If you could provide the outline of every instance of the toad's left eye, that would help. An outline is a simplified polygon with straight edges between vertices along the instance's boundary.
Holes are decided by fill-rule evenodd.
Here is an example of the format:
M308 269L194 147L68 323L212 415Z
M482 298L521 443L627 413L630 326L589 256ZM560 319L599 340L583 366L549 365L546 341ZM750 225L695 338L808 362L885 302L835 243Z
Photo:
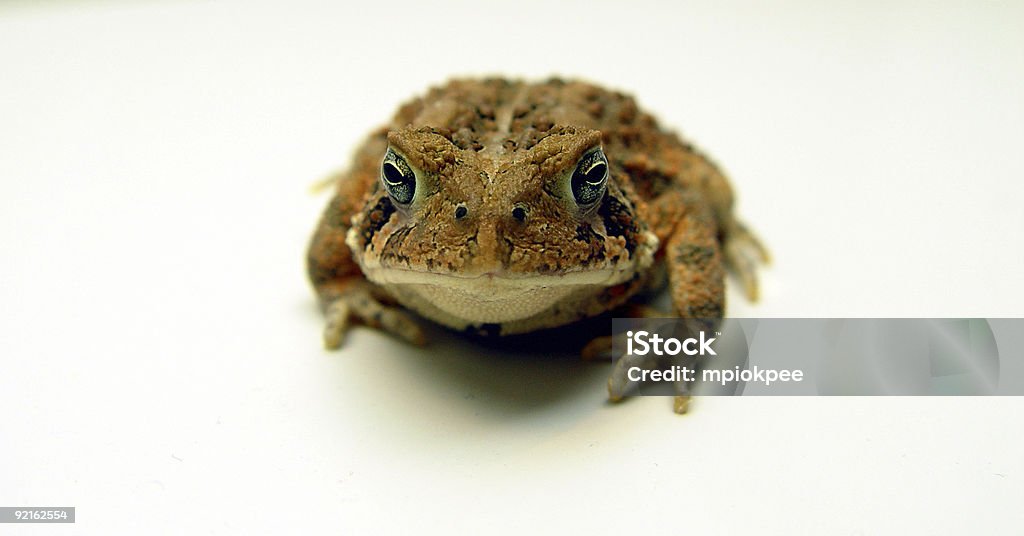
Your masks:
M393 151L389 149L382 164L381 171L381 179L387 191L396 203L407 206L413 199L416 187L416 176L412 169L404 159Z
M571 186L573 195L578 205L582 207L589 207L598 201L603 196L608 176L608 162L601 148L588 153L581 158L571 177Z

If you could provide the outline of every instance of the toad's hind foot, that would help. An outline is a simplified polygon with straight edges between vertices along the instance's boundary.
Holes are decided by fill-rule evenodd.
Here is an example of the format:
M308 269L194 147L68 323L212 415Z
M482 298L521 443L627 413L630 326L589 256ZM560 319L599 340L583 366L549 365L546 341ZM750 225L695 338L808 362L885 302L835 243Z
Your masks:
M767 264L771 261L769 252L752 232L751 232L740 222L733 220L729 226L724 239L723 251L725 262L728 268L739 280L748 299L752 301L757 301L759 296L759 289L757 275L757 267L761 264Z
M631 379L629 373L630 369L637 368L641 370L652 370L656 365L656 361L652 356L627 354L620 357L615 361L612 372L607 383L609 398L610 402L618 402L622 400L639 386L639 382Z
M387 332L415 345L425 345L426 338L421 327L407 314L399 309L383 305L370 291L365 285L357 285L347 289L326 307L326 322L323 335L325 347L329 349L336 349L340 347L350 326L353 321Z
M675 413L680 414L684 414L688 412L688 410L691 398L690 395L678 395L674 397L674 408Z
M628 395L639 388L640 383L630 378L629 370L635 368L643 370L654 370L658 368L656 360L646 356L622 356L616 362L607 384L610 401L614 403L620 402ZM686 414L691 400L690 389L690 383L684 380L674 382L675 395L673 399L673 409L676 414Z

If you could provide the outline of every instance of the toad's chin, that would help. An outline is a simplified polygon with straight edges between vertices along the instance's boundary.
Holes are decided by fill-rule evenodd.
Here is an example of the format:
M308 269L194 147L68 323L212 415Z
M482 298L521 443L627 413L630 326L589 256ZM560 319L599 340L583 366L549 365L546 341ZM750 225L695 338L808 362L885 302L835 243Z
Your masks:
M545 313L561 303L571 302L573 297L582 293L593 294L603 288L621 283L632 277L631 270L606 269L574 272L556 275L502 275L491 273L473 276L454 275L399 269L368 270L366 274L371 281L387 288L402 304L438 322L454 327L486 323L507 323L531 318Z

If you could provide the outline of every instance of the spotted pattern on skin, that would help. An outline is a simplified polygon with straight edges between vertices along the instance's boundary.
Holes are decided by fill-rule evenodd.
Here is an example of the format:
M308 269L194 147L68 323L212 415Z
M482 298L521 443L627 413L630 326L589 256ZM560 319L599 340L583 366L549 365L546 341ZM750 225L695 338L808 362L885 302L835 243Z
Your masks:
M678 263L690 266L702 266L710 262L714 257L716 253L715 249L709 246L687 244L678 247L675 253L675 258Z
M373 239L376 234L389 222L396 210L391 200L388 196L382 196L364 218L361 233L363 244L372 247Z
M584 262L590 264L603 261L605 258L606 247L603 238L595 232L589 223L582 223L577 227L576 234L576 240L585 243L589 245L589 253Z
M625 239L625 247L629 254L633 254L637 246L640 232L629 206L612 195L606 195L598 211L609 236L616 237L621 237Z

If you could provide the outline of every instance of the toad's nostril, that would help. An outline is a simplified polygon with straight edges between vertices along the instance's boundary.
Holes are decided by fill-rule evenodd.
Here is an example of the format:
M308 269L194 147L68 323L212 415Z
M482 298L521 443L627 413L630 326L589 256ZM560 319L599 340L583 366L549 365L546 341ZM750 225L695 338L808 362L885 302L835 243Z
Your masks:
M468 214L468 209L463 205L458 205L455 211L455 218L460 219L464 218Z
M526 221L527 212L525 208L517 206L517 207L513 208L512 213L513 218L520 222Z

